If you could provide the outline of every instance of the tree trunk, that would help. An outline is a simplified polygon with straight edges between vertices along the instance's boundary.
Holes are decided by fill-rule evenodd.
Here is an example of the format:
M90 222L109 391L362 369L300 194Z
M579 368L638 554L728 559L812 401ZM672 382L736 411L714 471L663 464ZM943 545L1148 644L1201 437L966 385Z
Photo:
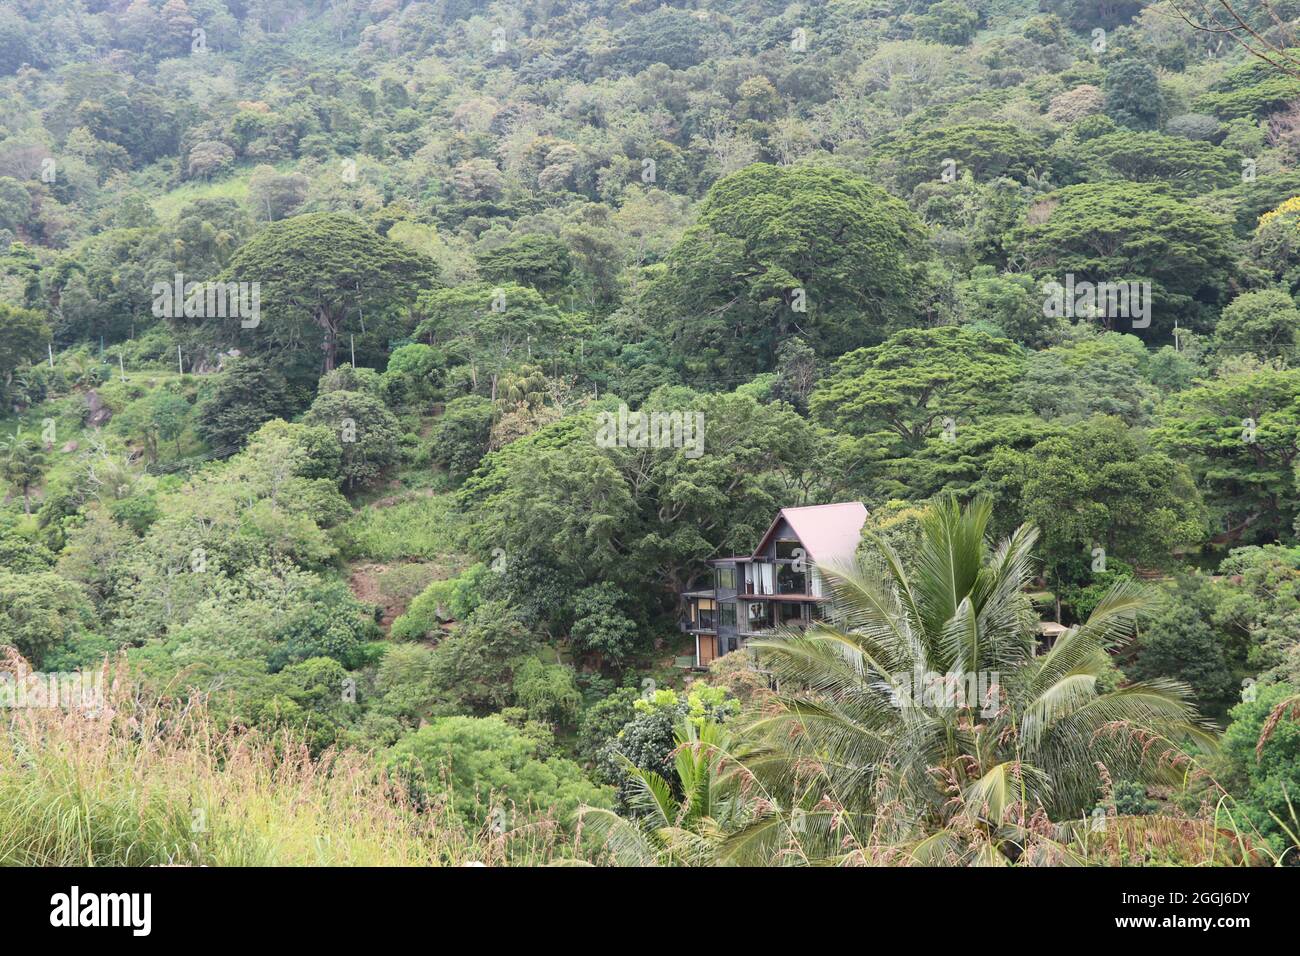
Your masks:
M338 333L337 324L329 314L322 311L318 316L317 321L325 334L322 342L323 360L323 372L334 371L336 358L338 339Z

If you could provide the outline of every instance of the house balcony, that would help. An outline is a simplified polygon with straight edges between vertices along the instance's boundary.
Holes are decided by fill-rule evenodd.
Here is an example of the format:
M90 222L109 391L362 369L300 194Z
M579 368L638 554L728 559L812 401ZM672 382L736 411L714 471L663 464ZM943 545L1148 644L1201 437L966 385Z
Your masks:
M679 629L682 633L700 634L716 634L716 615L701 615L697 620L685 619L678 621Z

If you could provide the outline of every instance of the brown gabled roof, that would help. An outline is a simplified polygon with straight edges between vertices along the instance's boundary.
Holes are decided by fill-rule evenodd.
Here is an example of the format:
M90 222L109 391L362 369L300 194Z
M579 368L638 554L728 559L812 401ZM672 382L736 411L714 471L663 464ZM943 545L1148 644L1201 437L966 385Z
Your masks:
M781 509L755 549L753 556L757 557L767 546L783 517L798 537L809 558L816 563L849 562L854 558L868 511L861 502L844 502L832 504Z

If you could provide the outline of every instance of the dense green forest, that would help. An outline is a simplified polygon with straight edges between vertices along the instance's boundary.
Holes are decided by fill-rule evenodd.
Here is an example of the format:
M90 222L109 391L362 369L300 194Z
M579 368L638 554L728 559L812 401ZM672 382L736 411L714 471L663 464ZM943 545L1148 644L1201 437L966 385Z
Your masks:
M810 864L1297 864L1300 843L1300 61L1287 55L1295 4L1235 5L1275 55L1262 58L1169 0L698 0L5 0L0 7L0 473L0 863ZM750 553L781 508L849 500L869 509L856 567L821 569L833 593L822 625L775 633L697 669L681 593L708 584L710 558ZM893 674L1000 674L992 700L900 706ZM14 704L30 673L96 676L94 709ZM601 439L607 423L643 412L680 423L672 440Z

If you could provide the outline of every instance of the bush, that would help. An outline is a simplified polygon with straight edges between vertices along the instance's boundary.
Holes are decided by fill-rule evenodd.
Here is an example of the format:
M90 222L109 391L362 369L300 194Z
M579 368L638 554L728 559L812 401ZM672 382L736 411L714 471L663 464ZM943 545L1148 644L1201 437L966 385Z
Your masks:
M341 527L341 551L350 559L365 558L380 561L391 561L415 559L435 559L446 555L451 549L452 499L448 496L431 496L420 495L386 506L372 506L360 509Z
M633 650L638 632L636 623L623 612L632 602L632 597L614 585L607 582L583 589L574 597L574 622L569 635L580 652L599 654L617 665Z
M480 603L483 578L488 572L485 565L477 564L455 578L431 582L411 603L406 612L395 620L390 629L390 637L396 640L418 640L440 631L440 623L447 620L465 620Z
M1276 854L1288 854L1288 862L1300 862L1300 850L1286 828L1300 835L1295 814L1300 814L1300 715L1293 706L1271 729L1266 742L1259 746L1271 713L1283 702L1297 693L1295 688L1285 683L1257 689L1255 699L1238 704L1230 712L1231 721L1221 740L1222 782L1238 799L1247 819L1266 839Z
M430 450L430 459L444 468L455 483L460 484L477 466L488 449L493 415L493 406L489 400L480 396L464 396L449 403L434 429Z
M581 699L573 669L566 664L550 663L533 656L522 661L515 668L513 684L514 697L530 719L538 722L571 725L576 719Z
M350 490L377 479L397 459L400 430L397 420L381 401L365 391L333 390L321 393L302 420L307 424L327 426L337 438L342 449L341 477Z
M388 753L389 774L405 782L414 800L427 799L427 788L446 779L454 809L470 825L488 825L501 830L511 829L516 822L555 812L562 821L568 820L580 805L610 806L610 792L587 779L577 764L565 758L539 759L537 742L498 716L480 718L457 716L437 719L397 743Z
M262 424L275 419L290 419L301 410L302 404L293 397L284 376L258 359L243 358L236 361L219 376L212 391L200 402L197 413L199 434L215 450L242 447Z

